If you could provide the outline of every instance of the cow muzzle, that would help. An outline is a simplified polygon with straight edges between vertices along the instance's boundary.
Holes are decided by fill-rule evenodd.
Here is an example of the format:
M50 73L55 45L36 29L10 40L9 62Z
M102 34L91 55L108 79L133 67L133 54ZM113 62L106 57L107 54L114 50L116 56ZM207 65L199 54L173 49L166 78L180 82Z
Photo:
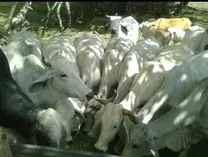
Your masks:
M107 151L108 147L104 145L99 142L98 141L95 145L95 147L98 151L102 151L104 153Z

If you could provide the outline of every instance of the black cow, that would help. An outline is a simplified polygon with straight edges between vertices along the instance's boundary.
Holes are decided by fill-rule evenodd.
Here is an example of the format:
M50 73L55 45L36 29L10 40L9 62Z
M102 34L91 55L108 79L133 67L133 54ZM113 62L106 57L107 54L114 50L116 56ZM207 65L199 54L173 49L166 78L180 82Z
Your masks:
M35 105L25 93L21 89L11 76L11 72L9 68L9 63L4 53L0 48L0 126L2 126L13 129L27 139L29 144L36 144L57 147L64 147L65 145L64 143L66 139L66 134L67 130L65 122L63 119L61 119L57 111L50 109L44 110ZM45 145L45 140L49 142Z
M37 144L36 137L36 123L38 108L21 89L11 76L11 72L9 68L9 64L7 59L3 51L0 48L0 125L9 128L13 129L21 134L22 136L27 138L29 144Z

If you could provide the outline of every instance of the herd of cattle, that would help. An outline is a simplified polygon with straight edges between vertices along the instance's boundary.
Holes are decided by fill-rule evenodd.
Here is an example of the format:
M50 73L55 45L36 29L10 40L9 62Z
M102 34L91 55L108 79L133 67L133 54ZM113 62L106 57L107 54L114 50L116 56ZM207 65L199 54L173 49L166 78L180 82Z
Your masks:
M9 142L35 144L63 148L73 140L72 131L82 131L92 138L98 139L94 146L98 151L107 152L109 143L117 137L117 142L114 146L114 152L123 156L132 157L140 157L150 154L154 156L159 156L158 150L166 147L177 152L187 152L191 144L195 143L204 138L208 137L208 104L206 105L208 97L208 53L208 29L193 25L188 18L176 18L168 19L162 18L152 22L144 22L139 24L133 17L129 16L125 18L118 16L110 16L112 35L105 49L98 33L86 33L76 38L73 43L67 35L55 35L45 40L41 41L35 34L28 31L18 32L10 36L9 43L0 49L0 129L1 137L6 137ZM140 32L145 39L137 41Z

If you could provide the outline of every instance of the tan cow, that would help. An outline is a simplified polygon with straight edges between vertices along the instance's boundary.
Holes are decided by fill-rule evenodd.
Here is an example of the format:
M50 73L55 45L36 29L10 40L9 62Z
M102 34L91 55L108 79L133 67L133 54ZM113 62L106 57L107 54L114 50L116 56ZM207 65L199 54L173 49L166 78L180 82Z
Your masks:
M150 25L154 27L156 29L168 30L168 28L172 27L177 28L183 30L185 30L192 25L192 21L191 23L190 19L186 18L159 18L158 20L151 22L150 21Z

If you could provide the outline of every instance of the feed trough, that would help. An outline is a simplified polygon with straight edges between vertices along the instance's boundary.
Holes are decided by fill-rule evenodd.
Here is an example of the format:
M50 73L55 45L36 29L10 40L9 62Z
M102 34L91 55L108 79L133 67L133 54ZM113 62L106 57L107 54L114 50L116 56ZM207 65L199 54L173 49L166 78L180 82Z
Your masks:
M40 146L24 144L10 144L10 146L12 153L13 157L120 157L118 156L106 154L97 153L84 151L76 150L69 150L61 149L50 147Z

